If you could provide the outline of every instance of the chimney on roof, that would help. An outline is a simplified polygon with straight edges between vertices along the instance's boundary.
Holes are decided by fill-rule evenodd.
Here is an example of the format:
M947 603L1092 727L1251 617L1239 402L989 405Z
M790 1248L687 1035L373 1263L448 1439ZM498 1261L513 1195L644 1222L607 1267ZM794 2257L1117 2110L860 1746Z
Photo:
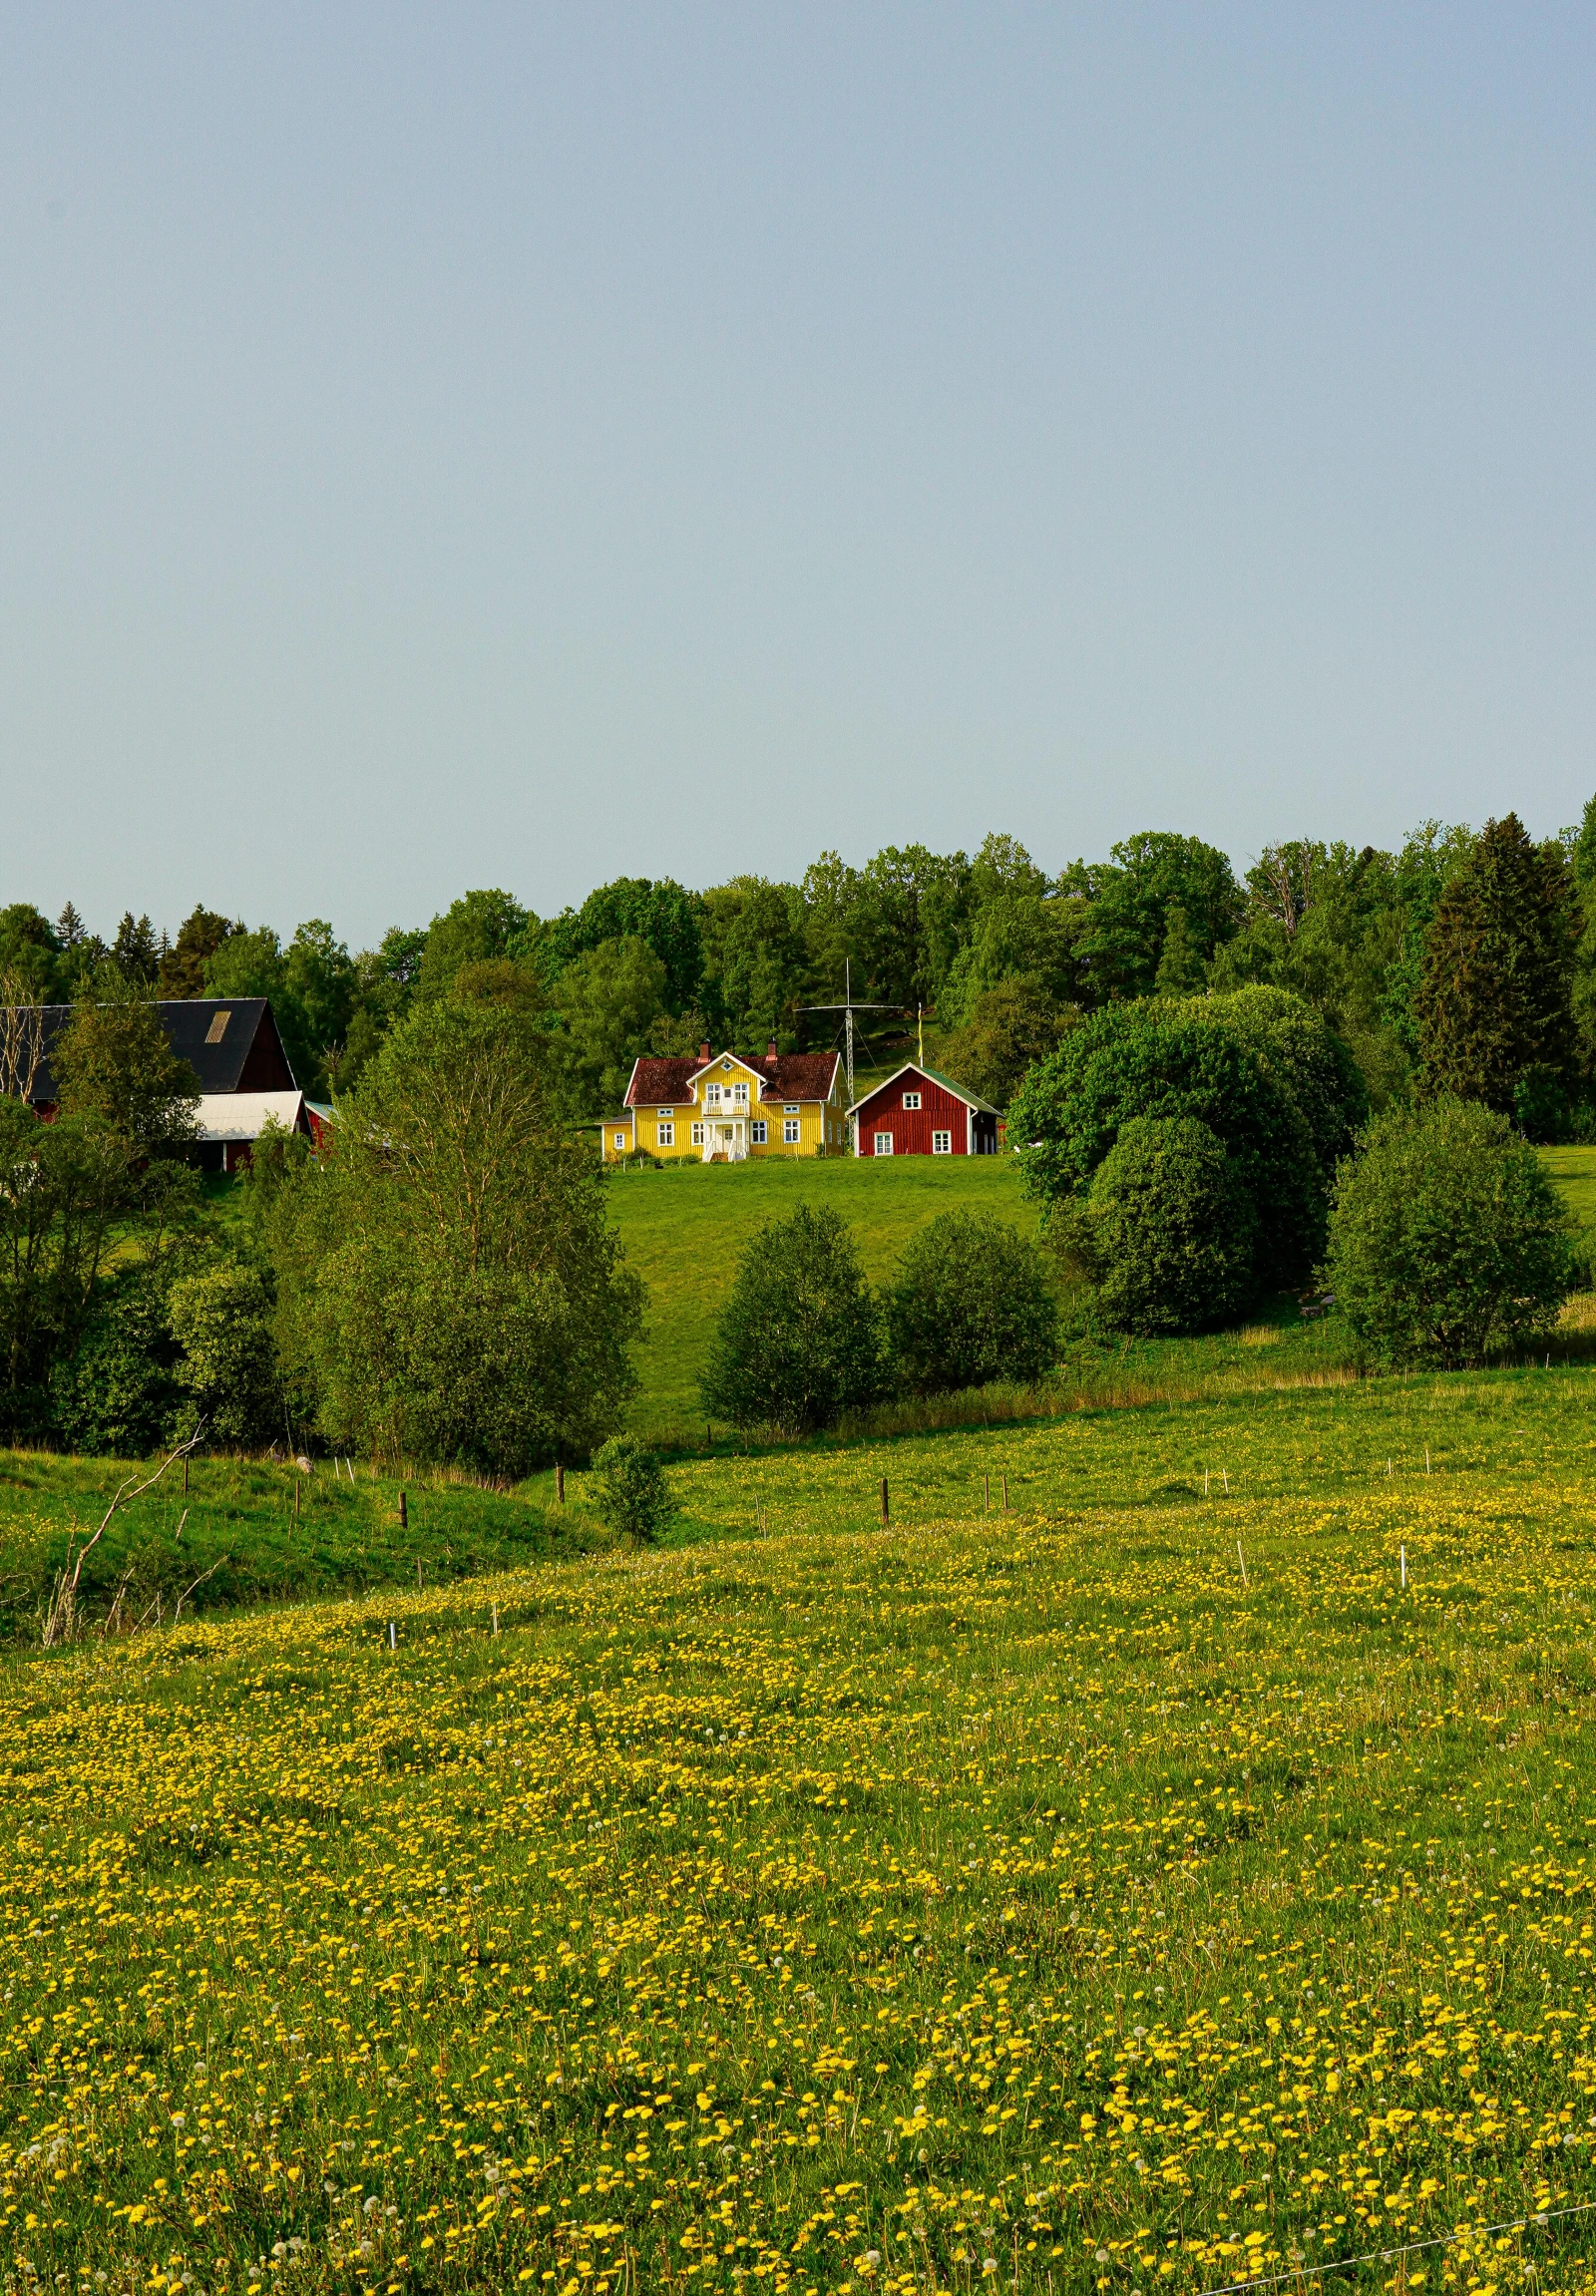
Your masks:
M774 1066L778 1059L777 1039L772 1035L769 1039L765 1061L767 1066Z
M699 1057L701 1062L706 1063L711 1059L711 1047L708 1039L701 1040Z

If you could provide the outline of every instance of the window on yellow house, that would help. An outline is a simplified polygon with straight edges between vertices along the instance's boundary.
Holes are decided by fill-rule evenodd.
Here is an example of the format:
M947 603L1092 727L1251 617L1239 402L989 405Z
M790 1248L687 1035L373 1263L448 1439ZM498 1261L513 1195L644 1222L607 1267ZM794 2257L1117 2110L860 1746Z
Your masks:
M753 1144L765 1144L768 1140L768 1123L763 1120L753 1120L750 1126L750 1139Z
M704 1144L704 1126L702 1122L694 1122L691 1127L691 1145L701 1146Z
M783 1124L783 1136L785 1144L797 1144L800 1139L800 1122L794 1118L786 1118Z
M657 1127L657 1142L660 1147L670 1147L674 1145L674 1127L672 1123L660 1122Z

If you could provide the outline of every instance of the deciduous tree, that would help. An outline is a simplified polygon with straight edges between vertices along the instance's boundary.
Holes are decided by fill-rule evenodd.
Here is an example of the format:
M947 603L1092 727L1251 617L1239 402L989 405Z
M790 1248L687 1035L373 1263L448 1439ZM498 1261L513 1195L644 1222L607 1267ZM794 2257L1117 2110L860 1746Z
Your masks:
M1370 1126L1361 1156L1344 1166L1336 1190L1326 1271L1339 1303L1372 1363L1387 1367L1430 1362L1448 1368L1477 1363L1492 1349L1538 1341L1550 1332L1573 1281L1568 1215L1537 1154L1505 1115L1445 1094L1418 1108L1391 1108Z
M423 1001L388 1039L327 1133L316 1166L289 1168L266 1214L266 1235L280 1285L275 1330L286 1370L313 1398L319 1425L332 1441L390 1458L453 1459L516 1477L556 1456L583 1456L609 1435L634 1381L628 1357L642 1298L604 1214L604 1176L589 1148L566 1141L553 1126L541 1074L548 1042L536 1020L506 1003L449 997Z
M1042 1255L1008 1222L988 1214L956 1210L928 1221L905 1249L885 1304L890 1356L897 1375L915 1392L928 1393L978 1386L997 1380L1032 1381L1045 1373L1055 1358L1058 1315L1056 1295Z
M880 1316L862 1270L852 1232L835 1211L800 1203L788 1218L766 1223L750 1241L742 1259L699 1385L705 1413L742 1427L764 1425L795 1435L832 1425L844 1412L864 1407L881 1395L883 1384Z

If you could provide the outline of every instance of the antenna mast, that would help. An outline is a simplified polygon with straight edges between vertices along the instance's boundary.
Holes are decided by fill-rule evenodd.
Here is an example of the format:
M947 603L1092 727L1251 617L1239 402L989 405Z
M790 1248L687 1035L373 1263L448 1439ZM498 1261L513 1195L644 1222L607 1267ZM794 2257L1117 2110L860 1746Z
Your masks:
M900 1011L905 1007L893 1004L869 1002L856 1003L851 994L851 958L845 958L845 998L842 1005L824 1005L798 1008L810 1012L843 1012L845 1023L845 1063L848 1105L851 1110L855 1099L854 1012L867 1010ZM848 1119L850 1140L852 1146L856 1119L850 1115Z

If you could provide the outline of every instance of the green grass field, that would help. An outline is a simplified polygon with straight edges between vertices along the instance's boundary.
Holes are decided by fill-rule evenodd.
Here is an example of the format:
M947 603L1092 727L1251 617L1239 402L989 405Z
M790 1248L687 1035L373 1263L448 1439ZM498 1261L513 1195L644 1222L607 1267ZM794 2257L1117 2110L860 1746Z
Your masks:
M1017 1160L1004 1155L988 1159L840 1159L616 1172L610 1180L610 1209L630 1264L649 1288L644 1339L636 1354L642 1387L628 1417L634 1429L657 1439L702 1439L697 1378L742 1253L754 1229L803 1200L832 1205L854 1226L867 1274L877 1284L888 1278L915 1229L942 1211L964 1205L1000 1214L1027 1235L1038 1230L1037 1208L1022 1194ZM1245 1389L1334 1374L1347 1361L1347 1339L1337 1327L1303 1328L1289 1303L1270 1310L1249 1333L1196 1341L1132 1342L1116 1349L1075 1349L1065 1383L1072 1394L1187 1397L1214 1385ZM1596 1230L1596 1148L1545 1150L1549 1169L1577 1218Z
M179 1609L195 1614L399 1584L423 1585L587 1550L588 1529L569 1515L553 1533L537 1500L484 1490L470 1483L429 1474L408 1479L405 1525L400 1525L400 1483L358 1466L353 1486L322 1460L303 1478L289 1463L199 1457L192 1462L187 1492L179 1468L117 1512L96 1545L84 1552L129 1470L128 1462L77 1459L36 1452L0 1451L0 1640L36 1642L56 1578L83 1556L80 1601L96 1630L109 1615L120 1632L170 1620Z
M1596 1231L1596 1147L1561 1147L1541 1150L1543 1160L1574 1215L1585 1228Z
M1053 1415L991 1422L747 1451L725 1438L671 1462L680 1516L660 1551L617 1552L573 1474L563 1510L547 1477L505 1494L440 1477L388 1479L290 1467L206 1459L120 1515L86 1568L81 1640L43 1653L36 1626L70 1541L93 1528L123 1470L111 1463L0 1453L0 2291L70 2290L565 2296L928 2296L933 2289L1191 2296L1235 2285L1492 2296L1596 2286L1596 1370L1580 1359L1446 1377L1351 1380L1334 1327L1278 1317L1213 1340L1097 1351L1065 1366ZM931 1209L978 1201L1029 1226L1010 1162L742 1168L616 1177L614 1218L655 1298L642 1423L696 1433L695 1366L748 1232L804 1192L846 1211L878 1280ZM1596 1151L1556 1151L1551 1168L1578 1211L1596 1207Z
M1590 1502L1596 1372L1579 1367L1292 1389L888 1442L685 1459L671 1468L685 1516L671 1551L592 1554L481 1579L206 1619L0 1661L0 2283L11 2289L405 2292L850 2296L973 2289L1189 2296L1237 2283L1392 2292L1588 2289L1596 2202L1596 1551ZM877 1474L890 1476L895 1527L875 1527ZM566 1536L587 1513L575 1478Z

